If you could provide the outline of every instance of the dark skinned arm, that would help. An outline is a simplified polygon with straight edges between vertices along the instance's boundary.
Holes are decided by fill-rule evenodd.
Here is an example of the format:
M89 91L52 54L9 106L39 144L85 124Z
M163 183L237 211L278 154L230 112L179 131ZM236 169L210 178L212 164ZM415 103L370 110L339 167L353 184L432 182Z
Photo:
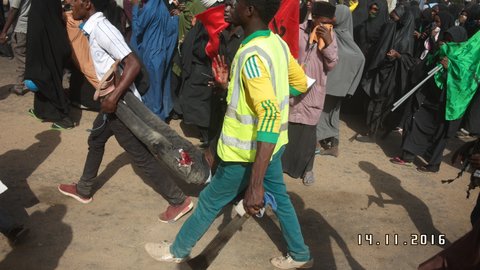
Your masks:
M0 34L0 44L4 44L6 42L7 38L7 33L9 29L14 22L17 17L18 13L19 10L15 8L11 8L8 14L7 19L1 33Z
M264 205L264 190L263 183L265 174L274 150L276 145L271 143L257 141L257 148L255 160L252 166L250 181L248 186L246 190L243 202L245 210L249 215L253 215L257 214Z
M123 95L129 88L131 84L132 84L139 73L141 69L140 63L136 56L132 53L128 54L123 60L124 68L119 82L114 91L104 98L101 103L101 111L107 113L112 113L116 111L117 104L119 100Z

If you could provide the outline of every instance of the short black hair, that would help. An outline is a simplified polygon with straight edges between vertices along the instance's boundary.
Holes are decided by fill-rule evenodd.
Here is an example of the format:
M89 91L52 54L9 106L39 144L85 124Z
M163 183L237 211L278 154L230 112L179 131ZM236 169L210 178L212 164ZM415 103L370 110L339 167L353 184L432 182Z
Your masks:
M111 0L90 0L90 1L94 6L96 11L104 11L107 7Z
M255 7L259 14L261 19L264 23L268 25L275 15L278 10L280 6L281 0L245 0L248 4Z

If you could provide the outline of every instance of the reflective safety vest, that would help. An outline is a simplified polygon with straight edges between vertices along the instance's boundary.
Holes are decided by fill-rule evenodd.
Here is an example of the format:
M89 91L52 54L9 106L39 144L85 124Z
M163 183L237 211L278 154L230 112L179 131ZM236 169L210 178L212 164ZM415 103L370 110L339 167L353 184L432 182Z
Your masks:
M281 117L281 125L279 137L276 146L274 150L274 154L284 145L288 143L288 133L287 135L289 108L289 84L288 77L289 55L288 45L276 34L270 33L268 37L264 36L257 37L251 40L246 44L239 48L236 54L231 67L227 99L228 106L217 148L217 152L219 156L223 161L232 162L254 162L256 153L256 144L258 119L254 110L247 103L245 91L242 80L242 71L246 62L250 57L255 55L261 60L270 76L277 100Z

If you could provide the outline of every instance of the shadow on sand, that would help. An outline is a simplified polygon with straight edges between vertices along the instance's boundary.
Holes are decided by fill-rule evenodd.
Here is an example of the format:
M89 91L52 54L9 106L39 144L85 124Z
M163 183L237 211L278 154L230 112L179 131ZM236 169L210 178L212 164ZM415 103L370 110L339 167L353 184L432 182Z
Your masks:
M410 193L401 186L401 181L397 178L379 169L372 163L364 161L360 161L359 166L361 169L370 175L370 182L375 191L376 196L368 195L368 206L374 203L380 207L384 208L388 204L398 205L404 207L415 226L420 234L433 235L438 235L442 234L439 230L435 228L428 206L417 197ZM392 199L384 199L383 194L388 196ZM446 245L450 244L449 240L446 238Z

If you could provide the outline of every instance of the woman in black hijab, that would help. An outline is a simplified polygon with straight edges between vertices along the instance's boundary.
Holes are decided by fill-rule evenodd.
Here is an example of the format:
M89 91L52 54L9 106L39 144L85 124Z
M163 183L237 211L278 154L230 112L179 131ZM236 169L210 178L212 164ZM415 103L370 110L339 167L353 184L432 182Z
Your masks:
M380 32L383 26L387 23L388 17L388 6L386 0L366 0L367 2L366 8L364 7L358 7L352 14L354 25L354 39L364 54L366 58L368 58L367 53L372 45L376 44L380 36Z
M443 156L443 152L446 146L448 139L452 137L458 129L460 125L460 120L449 121L445 120L446 90L438 88L433 77L421 87L412 100L411 105L411 113L404 126L404 131L402 141L402 155L389 160L393 163L400 165L411 165L417 155L422 155L429 164L416 169L421 172L438 172ZM443 42L462 42L467 40L467 35L466 31L463 27L455 26L445 31L442 40L437 43L443 44ZM431 69L438 64L439 58L432 62L419 77L423 78L427 76L427 71Z
M476 4L471 6L467 9L469 15L466 22L464 27L467 31L469 37L472 37L480 28L480 4Z
M414 29L414 18L404 6L400 5L393 10L390 15L392 21L386 24L382 30L381 36L377 43L377 46L373 48L371 56L367 61L364 77L361 83L362 88L369 97L369 102L367 110L367 123L368 127L367 136L358 136L357 140L363 142L374 142L374 136L380 126L383 119L379 119L381 113L393 103L393 101L403 95L406 87L407 77L409 69L414 65L415 61L413 57L414 41L413 37ZM393 123L394 126L399 123Z
M416 58L420 58L420 56L424 50L424 44L425 40L429 37L434 16L434 12L432 8L427 8L421 11L420 17L415 20L415 27L414 36L415 40L414 51L414 55Z
M74 127L74 123L69 117L69 106L67 97L62 84L63 73L65 65L71 55L71 49L68 40L65 26L62 15L62 8L60 0L32 0L29 16L27 40L27 47L25 79L33 82L38 89L35 93L34 102L34 108L28 112L33 116L48 121L53 121L52 129L68 129Z
M449 29L454 26L454 17L447 12L441 11L438 14L434 15L434 18L429 30L426 31L424 35L426 36L425 39L420 38L421 43L418 48L415 55L423 61L429 53L436 52L439 45L439 41L444 40L443 36L445 32Z
M434 17L434 22L436 27L439 27L440 33L439 31L439 36L438 40L443 40L443 36L446 31L453 27L455 23L455 19L454 18L449 12L441 11L436 15Z
M421 11L419 6L419 2L415 0L414 0L410 2L409 9L415 20L419 19L421 15Z

